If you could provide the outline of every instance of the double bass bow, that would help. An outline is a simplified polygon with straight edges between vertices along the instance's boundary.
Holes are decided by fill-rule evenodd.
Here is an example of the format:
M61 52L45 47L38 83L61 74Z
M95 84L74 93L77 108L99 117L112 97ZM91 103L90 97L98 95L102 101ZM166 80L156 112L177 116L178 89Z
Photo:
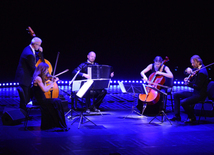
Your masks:
M139 99L144 102L145 102L149 105L151 105L155 104L159 101L160 97L160 93L156 90L159 90L161 86L165 83L165 79L163 75L157 75L156 72L154 72L149 76L149 80L148 85L146 89L147 94L139 94ZM158 71L162 71L163 70L163 66L168 60L169 62L169 58L167 56L163 62L162 62Z

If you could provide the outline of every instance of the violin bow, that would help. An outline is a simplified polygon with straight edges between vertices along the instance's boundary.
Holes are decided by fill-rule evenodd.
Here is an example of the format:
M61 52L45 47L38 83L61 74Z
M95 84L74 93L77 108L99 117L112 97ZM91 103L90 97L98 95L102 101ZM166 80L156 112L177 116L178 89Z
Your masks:
M63 71L54 76L55 77L56 77L69 71L69 69L67 69Z
M210 66L214 64L214 62L201 68L202 69Z
M53 75L54 77L55 73L57 65L60 52L58 52L55 65Z

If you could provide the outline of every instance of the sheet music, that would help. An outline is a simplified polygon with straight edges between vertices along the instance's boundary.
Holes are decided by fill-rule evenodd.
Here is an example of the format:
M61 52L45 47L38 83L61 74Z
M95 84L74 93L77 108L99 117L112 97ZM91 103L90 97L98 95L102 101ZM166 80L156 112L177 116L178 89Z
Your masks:
M83 81L77 80L79 81L73 81L72 87L72 91L78 91L80 89L81 83Z
M77 93L76 95L81 98L82 98L89 88L90 88L94 81L92 79L88 79L90 80L87 80L87 83L86 81Z
M127 92L122 82L118 81L120 82L118 82L122 92L124 93L128 93Z
M72 87L72 91L78 91L76 95L81 98L82 98L87 91L87 90L91 88L89 87L92 87L92 83L93 84L97 85L95 86L95 89L99 89L108 88L110 84L110 79L102 78L100 79L92 79L78 80L74 81ZM82 86L82 82L86 82L83 84ZM98 85L98 88L96 88L97 87ZM97 83L98 82L100 83ZM94 88L94 85L93 86Z

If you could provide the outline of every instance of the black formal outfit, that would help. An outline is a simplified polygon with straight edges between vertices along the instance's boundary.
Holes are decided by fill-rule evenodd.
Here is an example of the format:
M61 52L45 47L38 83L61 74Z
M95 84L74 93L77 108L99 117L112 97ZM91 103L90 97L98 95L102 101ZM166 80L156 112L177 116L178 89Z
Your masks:
M19 84L22 88L25 94L25 95L26 103L22 103L19 104L21 104L20 107L21 108L25 110L26 110L26 104L27 103L30 101L30 91L32 79L34 71L35 71L36 57L33 52L30 46L30 45L26 47L25 47L20 57L18 66L16 72L16 76L15 78L18 83L19 81Z
M39 86L37 86L33 85L33 96L38 103L41 107L41 130L54 131L67 131L68 129L66 124L64 115L64 111L63 107L61 103L61 100L57 98L49 99L46 98L44 93Z
M159 110L163 110L165 108L164 106L164 102L165 98L164 94L160 93L160 99L156 104L152 105L147 105L147 107L144 112L144 115L152 115L157 114L161 111ZM136 106L138 109L138 110L142 111L143 107L143 100L142 102L139 98L138 103L138 105ZM166 77L163 78L165 78L165 82L164 85L168 86L170 82L171 79ZM151 73L150 71L151 74L156 72L154 65L154 62L152 65ZM163 88L160 88L160 91L165 92L167 92L167 89ZM166 73L165 68L166 67L164 64L162 72ZM160 66L158 70L161 70L159 69L163 66Z
M194 111L194 105L200 101L205 99L207 95L207 86L209 82L208 77L208 73L205 67L204 69L199 70L193 77L189 83L188 86L194 89L194 91L193 92L187 91L182 91L176 92L173 94L174 98L175 110L175 118L180 118L180 104L184 109L187 114L188 114L188 118L192 120L195 120ZM204 65L201 66L204 67Z
M105 89L101 89L91 90L89 89L84 96L86 99L86 106L87 110L91 106L92 109L98 109L102 102L104 98L107 93L107 90ZM72 73L75 75L80 69L79 75L78 73L77 78L77 79L81 79L79 80L86 79L83 76L84 73L87 74L87 68L88 66L99 65L99 64L95 62L96 63L92 64L87 61L83 63L82 63L75 69L74 69ZM95 99L95 100L92 106L91 105L91 97L92 95Z

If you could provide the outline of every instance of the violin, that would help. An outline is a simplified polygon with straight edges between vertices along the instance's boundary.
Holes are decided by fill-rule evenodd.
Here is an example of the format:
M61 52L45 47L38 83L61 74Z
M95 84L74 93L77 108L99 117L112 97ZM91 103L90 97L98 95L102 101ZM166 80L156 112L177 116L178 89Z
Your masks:
M185 82L187 82L191 80L201 69L205 68L210 66L214 64L214 63L212 63L210 64L205 66L200 68L200 69L197 69L190 74L189 75L186 79L185 77Z
M186 79L185 77L185 82L186 82L190 81L193 77L194 76L201 70L199 69L198 69L194 71L190 74L189 75Z
M45 92L46 99L47 98L58 98L59 94L59 90L58 86L56 82L54 82L54 87L50 90L47 92ZM48 60L44 59L43 54L40 50L39 52L39 59L36 64L35 66L37 67L41 62L46 62L44 63L48 64L49 67L48 70L50 76L52 73L53 69L51 64ZM36 35L30 26L27 28L29 34L33 37L36 37ZM48 83L47 84L48 86Z
M160 93L156 90L159 90L161 85L163 85L165 83L165 79L163 75L156 75L155 71L154 73L152 73L149 77L149 83L147 88L146 89L147 94L139 94L139 99L144 102L145 102L149 105L151 105L155 104L159 101L160 97ZM157 71L162 71L163 67L163 63L164 65L168 60L169 62L169 58L167 56L164 61L161 64L161 66L159 70Z
M46 80L51 80L52 81L56 79L57 77L58 76L65 73L66 72L70 70L68 69L67 69L63 71L54 76L53 76L49 74L50 73L46 74Z

